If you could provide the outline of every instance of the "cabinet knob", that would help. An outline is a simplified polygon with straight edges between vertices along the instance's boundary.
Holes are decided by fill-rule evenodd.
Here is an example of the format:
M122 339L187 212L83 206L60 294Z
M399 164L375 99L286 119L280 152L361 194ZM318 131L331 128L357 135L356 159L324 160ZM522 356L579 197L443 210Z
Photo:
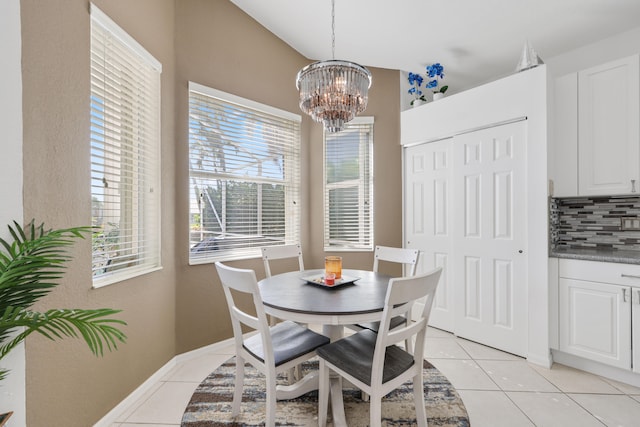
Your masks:
M623 295L623 302L627 302L627 289L625 288L622 289Z
M635 186L636 180L633 180L632 178L631 183L631 192L634 193L636 192L636 190Z

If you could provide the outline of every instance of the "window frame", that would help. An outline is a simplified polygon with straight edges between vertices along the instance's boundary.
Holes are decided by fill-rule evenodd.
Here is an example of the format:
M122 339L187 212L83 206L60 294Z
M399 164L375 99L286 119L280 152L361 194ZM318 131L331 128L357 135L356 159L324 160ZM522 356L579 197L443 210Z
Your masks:
M323 132L323 245L325 252L370 252L374 250L374 236L375 238L374 222L374 118L370 116L355 117L352 121L346 123L342 131L338 133L330 133L325 130ZM327 173L327 136L338 136L341 132L354 131L356 126L360 127L364 125L370 125L368 135L367 143L368 156L365 160L359 156L360 161L366 161L368 164L363 168L363 163L359 162L359 171L361 175L358 181L358 194L362 197L362 180L366 178L368 186L368 195L369 211L365 218L368 220L368 224L359 223L360 234L365 233L368 226L368 237L355 244L346 243L342 244L332 243L330 238L331 232L330 225L331 227L330 214L331 204L329 195L330 187L337 188L342 187L339 185L330 186L327 182L328 178ZM368 170L368 177L362 177L362 170ZM360 202L359 206L363 206ZM361 211L359 215L363 215Z
M108 161L116 161L110 171L116 171L117 188L110 197L118 199L117 206L119 213L117 230L129 230L131 235L117 243L131 250L129 265L122 264L122 268L96 273L100 267L95 267L98 261L104 261L104 253L113 252L120 249L102 249L103 258L100 259L99 245L106 246L109 236L103 233L101 238L95 231L92 237L92 288L99 288L162 269L161 258L161 154L161 82L162 64L124 30L92 3L90 3L90 34L91 76L90 109L92 115L90 133L91 154L90 158L91 176L92 221L94 217L94 195L102 196L102 204L109 196L104 192L94 191L94 183L100 178L94 175L94 160L101 158L103 175L102 179L107 189L106 173ZM113 76L113 71L104 71L108 67L103 65L97 69L101 76L94 76L94 51L97 59L101 53L108 59L106 50L99 45L93 45L94 32L106 33L103 40L111 40L117 47L117 52L111 52L121 66L126 60L114 55L125 51L144 69L117 81L127 83L144 81L150 90L143 97L135 90L125 93L132 109L128 112L129 122L122 117L107 120L107 113L112 107L114 93L108 87L107 78ZM114 146L116 139L121 153L109 154L108 150ZM102 112L102 116L94 121L94 109ZM117 130L107 137L113 128ZM128 132L132 135L121 137ZM94 92L94 85L99 89Z
M230 104L244 112L272 116L280 120L290 121L295 127L294 135L291 152L282 153L286 165L283 182L285 202L284 225L285 238L282 244L299 242L301 234L301 213L300 198L302 189L300 180L301 168L301 127L302 117L299 115L200 84L193 82L189 82L189 122L191 121L191 113L192 92L218 100L221 109L223 104ZM203 251L203 255L197 256L193 254L191 228L193 212L193 206L191 182L196 174L200 177L207 174L210 179L218 179L224 182L247 182L259 184L281 182L276 179L270 179L259 176L242 180L237 176L223 173L193 171L190 163L189 168L189 265L194 265L212 263L218 261L223 261L262 258L261 247L265 245L252 244L244 250L237 247L217 251L213 250ZM259 209L263 202L262 198L256 202L257 215L255 220L262 225L263 213ZM226 223L226 217L227 205L223 205L220 215L221 220ZM189 160L191 164L191 124L189 123Z

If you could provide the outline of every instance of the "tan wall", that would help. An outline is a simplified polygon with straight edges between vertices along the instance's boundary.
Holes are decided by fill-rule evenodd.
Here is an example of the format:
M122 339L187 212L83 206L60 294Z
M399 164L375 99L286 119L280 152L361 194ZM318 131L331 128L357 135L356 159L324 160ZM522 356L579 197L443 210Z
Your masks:
M362 116L374 116L374 236L375 244L391 246L402 246L402 179L400 133L400 108L398 92L399 71L375 68L369 68L372 73L373 84L370 90L368 107ZM316 267L321 268L324 255L339 255L343 257L343 268L371 269L374 255L370 252L346 252L324 253L323 248L323 219L322 127L314 126L311 135L311 149L310 158L320 160L309 162L310 192L313 196L310 201L311 247L311 255ZM381 265L379 269L387 274L401 275L401 267L390 265Z
M299 113L294 77L298 70L308 62L291 48L229 2L222 0L180 0L176 12L176 96L177 118L175 155L177 168L176 182L177 196L176 215L177 247L182 249L177 251L177 334L178 352L188 351L230 337L232 333L226 302L213 264L188 266L188 200L189 195L188 174L188 82L190 81L292 112ZM264 277L262 260L248 260L229 263L238 267L255 269L259 278ZM310 120L303 118L302 133L302 163L306 164L308 157L308 131ZM302 167L303 198L301 202L303 207L308 204L307 175ZM303 208L302 243L306 246L308 230L307 210Z
M102 358L95 358L81 340L67 340L53 343L39 336L31 336L26 343L27 383L27 421L29 426L89 426L98 420L158 369L175 355L175 226L174 94L173 48L174 0L99 0L97 5L138 41L163 64L162 83L162 224L163 270L96 290L91 289L91 240L81 241L75 248L75 258L60 286L39 304L39 309L112 307L124 310L121 317L127 321L128 342L117 351ZM85 0L23 0L21 4L23 45L24 149L24 219L36 218L52 228L90 224L89 111L89 2Z
M176 146L178 200L177 211L178 247L187 247L188 235L179 231L188 229L188 207L187 86L189 80L217 89L300 114L295 78L299 69L311 62L301 56L231 4L223 1L188 0L179 2L176 24L177 93L176 104L178 113ZM398 71L372 69L374 84L370 93L369 106L364 114L375 116L375 193L376 243L401 246L401 153L399 127ZM232 333L224 296L213 265L188 266L188 253L178 252L177 336L179 353L231 337ZM303 201L302 243L306 268L321 268L324 256L322 234L322 127L304 116L302 133L302 163L302 171ZM341 253L348 268L370 268L373 261L372 252ZM265 276L261 259L229 263L237 267L255 269L259 279Z
M127 322L128 343L101 359L94 358L81 341L67 340L55 344L36 336L27 341L27 405L29 426L85 426L94 423L175 355L232 336L226 304L213 265L188 266L188 194L187 89L189 80L299 114L294 78L299 69L310 62L226 0L96 0L96 4L162 62L162 248L163 270L97 290L91 290L90 242L84 241L76 246L75 258L62 285L43 301L40 307L110 307L124 309L122 316ZM52 227L82 225L90 222L89 178L89 17L88 0L22 0L24 105L24 218L34 217ZM398 71L372 69L374 82L366 115L375 116L375 231L378 244L401 245L401 155L399 125ZM302 139L302 167L303 209L302 239L307 267L321 267L324 255L322 244L322 127L303 116ZM367 268L372 265L372 253L343 254L346 267ZM259 278L265 276L261 260L231 262L235 266L254 268Z

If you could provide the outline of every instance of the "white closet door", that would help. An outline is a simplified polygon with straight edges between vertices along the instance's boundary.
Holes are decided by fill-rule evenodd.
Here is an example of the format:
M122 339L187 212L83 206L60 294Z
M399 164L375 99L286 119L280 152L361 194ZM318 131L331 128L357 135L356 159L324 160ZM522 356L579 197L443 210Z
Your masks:
M454 332L454 292L452 288L452 273L449 267L451 262L452 227L453 223L451 207L452 201L452 139L446 140L410 147L405 150L405 227L406 247L419 249L421 253L417 272L426 272L438 267L443 268L429 322L431 326ZM414 313L420 312L425 304L419 300L414 306Z
M506 351L523 356L527 355L527 311L526 232L527 217L526 204L526 139L525 134L526 122L518 122L460 135L454 138L454 186L455 202L453 247L455 252L453 262L456 294L455 331L457 335Z

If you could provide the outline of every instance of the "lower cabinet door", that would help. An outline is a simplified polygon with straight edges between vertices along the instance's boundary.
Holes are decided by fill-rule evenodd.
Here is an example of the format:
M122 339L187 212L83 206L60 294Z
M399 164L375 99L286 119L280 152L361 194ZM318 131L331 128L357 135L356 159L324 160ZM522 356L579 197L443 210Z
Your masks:
M631 369L631 287L562 278L559 281L560 299L560 351L572 354L613 366L625 369Z
M633 358L632 356L633 371L640 374L640 288L632 288L632 336Z

